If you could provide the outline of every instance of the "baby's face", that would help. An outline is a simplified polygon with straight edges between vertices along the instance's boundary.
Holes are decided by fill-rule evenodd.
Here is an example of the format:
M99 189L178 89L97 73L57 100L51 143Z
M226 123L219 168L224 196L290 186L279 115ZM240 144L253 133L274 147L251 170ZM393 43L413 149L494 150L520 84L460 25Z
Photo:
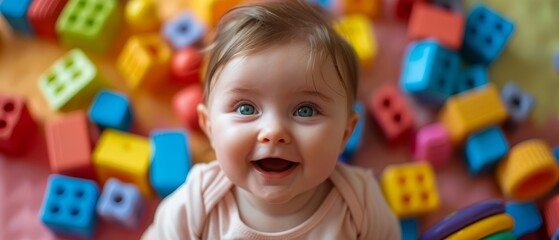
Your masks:
M228 178L236 185L253 194L260 199L272 203L283 203L317 186L328 178L335 166L337 159L353 130L356 120L356 115L348 113L347 95L332 65L317 67L313 79L307 67L308 51L304 43L283 44L246 56L236 57L226 64L213 83L207 105L199 109L202 125L211 142L220 165Z

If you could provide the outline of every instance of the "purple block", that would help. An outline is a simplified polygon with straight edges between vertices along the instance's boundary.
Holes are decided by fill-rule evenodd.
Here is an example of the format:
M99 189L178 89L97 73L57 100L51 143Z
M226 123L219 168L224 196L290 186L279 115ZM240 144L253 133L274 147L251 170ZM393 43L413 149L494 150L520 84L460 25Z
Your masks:
M145 200L136 186L132 184L125 184L114 178L110 178L105 184L104 188L97 205L97 213L105 220L119 224L129 228L136 228L142 217L145 206Z
M202 38L205 32L205 28L201 23L197 21L193 15L187 12L186 12L179 15L175 18L165 24L162 30L165 37L171 44L175 50L185 48L193 44Z

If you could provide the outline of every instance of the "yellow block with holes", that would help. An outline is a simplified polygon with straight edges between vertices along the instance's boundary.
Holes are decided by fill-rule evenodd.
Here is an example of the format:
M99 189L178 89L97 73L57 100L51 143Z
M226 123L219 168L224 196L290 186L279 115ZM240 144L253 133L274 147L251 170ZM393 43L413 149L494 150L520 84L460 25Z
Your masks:
M172 50L165 41L159 34L150 34L148 35L137 35L130 38L125 45L117 60L117 67L118 69L125 79L130 89L136 89L138 86L143 85L147 87L160 83L167 79L170 67L170 63L172 55Z
M493 84L489 84L487 87L479 88L456 95L448 99L441 112L440 117L440 121L448 130L452 140L455 145L462 144L466 137L470 134L495 124L500 124L505 121L508 115L505 105L501 101L500 95L497 89Z
M505 213L502 213L485 218L473 223L458 231L445 238L445 240L459 240L480 239L502 231L511 231L514 226L514 219L509 215Z
M381 180L382 189L389 205L396 215L400 218L415 217L424 214L432 212L438 209L440 205L439 195L436 186L434 174L432 167L428 162L417 162L415 163L408 163L388 166L383 172Z
M241 3L246 2L246 0L197 0L195 1L191 1L191 8L199 20L207 24L208 26L215 27L219 21L222 16L229 10Z
M103 184L111 177L117 178L124 182L130 183L134 183L146 197L151 197L153 192L149 181L148 176L150 165L150 145L149 140L143 137L110 129L105 129L101 135L93 153L93 162L99 182Z
M372 24L366 16L361 14L355 14L353 15L349 15L340 19L341 20L334 25L335 30L351 44L358 56L362 68L367 69L371 67L377 54L377 44Z
M503 192L510 198L521 201L535 200L543 196L553 189L559 179L559 167L551 150L548 146L545 141L535 139L522 142L512 147L508 156L498 164L496 173L499 184Z
M357 14L361 14L365 15L370 18L375 18L379 16L381 9L381 1L379 0L344 0L342 4L344 4L344 12L346 15Z

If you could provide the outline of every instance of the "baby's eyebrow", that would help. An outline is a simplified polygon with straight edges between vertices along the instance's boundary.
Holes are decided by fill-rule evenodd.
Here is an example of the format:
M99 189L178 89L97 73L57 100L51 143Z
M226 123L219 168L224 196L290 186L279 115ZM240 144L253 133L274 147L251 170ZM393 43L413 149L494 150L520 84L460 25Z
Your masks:
M326 101L327 102L332 103L334 102L333 99L326 95L314 90L302 90L301 93L305 95L309 95L311 96L318 97Z
M226 91L227 93L240 94L254 93L258 92L254 89L246 88L242 88L237 87L229 89Z

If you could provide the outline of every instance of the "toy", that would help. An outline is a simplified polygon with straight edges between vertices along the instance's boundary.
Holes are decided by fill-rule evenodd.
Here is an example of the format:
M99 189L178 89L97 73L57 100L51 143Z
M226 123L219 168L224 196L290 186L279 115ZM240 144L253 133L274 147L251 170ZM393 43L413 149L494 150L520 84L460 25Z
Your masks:
M174 53L172 57L171 68L171 73L173 78L176 82L189 84L196 83L200 83L200 75L202 66L203 58L202 54L196 49L192 47L188 47L178 51Z
M162 29L162 34L176 51L193 45L203 37L206 31L203 25L198 22L192 14L188 12L184 12L165 24Z
M43 38L52 40L57 42L58 38L55 27L57 20L68 0L34 0L31 4L27 13L27 17L36 35Z
M487 85L489 81L487 72L487 68L483 65L472 65L462 70L462 72L456 80L455 86L453 94L459 94L471 90L475 88L482 87Z
M367 69L371 67L377 54L377 45L376 38L374 34L374 31L369 19L363 15L359 14L344 16L334 26L335 30L350 43L357 54L362 68Z
M4 0L0 2L0 12L4 17L7 21L10 26L15 32L23 34L30 36L34 35L34 31L33 31L32 27L27 18L27 13L32 0Z
M431 4L432 4L439 7L459 14L463 14L464 10L464 4L463 0L430 0Z
M164 130L166 131L156 131L151 134L152 157L149 178L151 185L160 198L164 198L171 193L183 183L184 183L192 164L191 155L189 148L188 135L183 131Z
M467 139L465 149L469 172L473 175L477 175L497 165L498 161L505 157L509 149L508 143L501 129L495 125L470 135Z
M143 212L145 208L145 201L137 187L132 184L126 184L114 178L110 178L105 184L97 205L96 211L100 217L112 222L126 227L132 229L137 227L143 215Z
M462 15L445 10L423 2L419 2L414 5L409 22L408 29L408 38L411 40L419 40L429 38L433 38L440 44L448 49L456 51L460 49L462 43L464 28L464 19Z
M132 122L132 115L130 103L128 97L121 93L107 90L103 90L98 93L89 109L89 113L88 113L90 120L103 128L111 128L123 131L129 130Z
M501 97L508 111L509 118L509 122L514 125L518 125L522 123L529 118L535 106L535 97L531 94L527 92L521 90L517 85L512 82L508 82L501 90Z
M153 31L158 29L160 24L159 18L157 12L157 7L153 0L131 0L126 3L124 13L126 23L134 30L138 32L146 32Z
M176 115L186 128L192 131L199 131L200 127L198 121L197 105L203 102L204 95L202 86L199 84L195 84L188 86L176 93L173 98L173 109Z
M502 231L500 232L499 232L483 238L483 240L515 240L517 239L511 231Z
M529 233L533 232L540 228L543 223L543 221L538 209L535 203L531 202L508 202L506 205L506 212L514 218L515 225L512 231L516 238L520 238L525 235Z
M428 2L425 0L398 0L396 1L395 10L395 14L398 19L406 21L409 19L415 3L422 2Z
M26 101L23 97L12 96L0 94L0 152L16 155L21 154L26 150L28 140L35 132L37 128L36 124L29 111L27 105Z
M419 227L417 219L403 219L405 220L400 220L401 229L402 233L402 240L417 240L418 238L419 231Z
M395 86L388 84L376 90L371 96L369 104L369 111L375 118L382 130L384 135L389 142L393 143L402 139L403 139L409 135L413 129L414 125L414 121L411 109L406 102L404 98Z
M551 237L557 235L557 234L559 227L559 195L556 194L545 202L542 207L542 212L548 236Z
M194 1L190 2L191 4L190 9L193 9L194 13L199 20L204 23L210 27L215 27L221 18L227 11L231 9L235 6L246 1L242 0L200 0L198 1Z
M373 19L378 17L382 8L382 1L378 0L360 1L362 0L346 0L344 1L340 1L344 10L345 15L362 14L368 17Z
M472 239L479 239L490 236L496 233L503 231L508 231L512 230L514 226L514 222L513 218L509 215L505 213L501 213L480 220L452 234L445 239L449 240Z
M449 133L443 125L439 123L435 123L424 127L419 130L416 136L415 145L415 150L413 160L418 161L427 161L431 163L435 168L439 168L445 165L450 159L452 155L453 151L453 147L451 142Z

